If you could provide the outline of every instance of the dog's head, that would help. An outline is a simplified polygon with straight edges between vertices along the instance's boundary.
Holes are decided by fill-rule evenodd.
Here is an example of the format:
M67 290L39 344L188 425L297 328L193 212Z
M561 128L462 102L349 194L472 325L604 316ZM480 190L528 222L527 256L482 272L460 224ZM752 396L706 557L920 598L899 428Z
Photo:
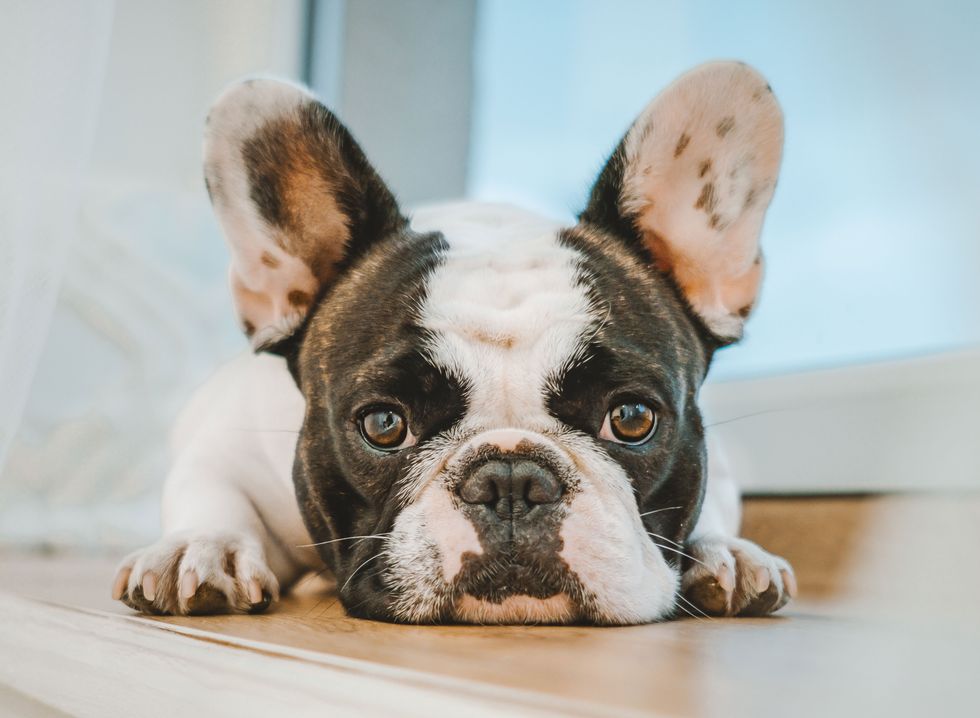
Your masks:
M347 130L326 108L300 87L269 80L248 81L225 92L210 113L205 144L207 184L232 252L231 285L240 321L255 347L285 353L307 404L293 472L302 514L326 562L335 571L347 609L357 615L403 621L634 623L670 615L678 584L679 549L698 517L705 481L705 451L697 395L715 349L738 338L756 297L762 269L758 238L776 180L782 144L781 111L763 77L740 63L714 63L697 68L672 84L640 114L602 171L576 226L563 228L508 208L455 206L417 215L411 224Z

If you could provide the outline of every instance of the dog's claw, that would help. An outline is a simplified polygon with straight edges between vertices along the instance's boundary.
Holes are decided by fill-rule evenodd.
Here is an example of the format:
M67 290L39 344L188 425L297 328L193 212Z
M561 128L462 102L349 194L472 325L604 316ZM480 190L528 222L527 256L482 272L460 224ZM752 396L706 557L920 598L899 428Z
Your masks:
M128 567L123 567L117 572L112 589L112 596L113 600L121 600L125 593L132 569Z
M797 594L797 586L792 569L786 560L768 553L752 542L743 539L714 536L708 536L693 541L687 548L695 560L686 570L682 579L682 591L686 598L707 614L719 616L763 616L777 611Z
M182 599L187 600L194 596L197 591L199 583L198 577L195 571L192 569L185 573L181 579L180 586L180 590L179 594Z
M147 572L143 577L141 582L142 594L144 599L151 602L155 600L157 580L156 575L152 572Z
M248 590L249 600L253 607L263 602L263 594L261 585L257 579L252 579L249 583Z
M792 570L782 569L780 573L787 594L791 599L796 598L798 591L798 586Z
M715 576L717 582L720 588L726 593L730 594L734 589L735 583L734 574L731 568L727 565L723 564L717 572Z

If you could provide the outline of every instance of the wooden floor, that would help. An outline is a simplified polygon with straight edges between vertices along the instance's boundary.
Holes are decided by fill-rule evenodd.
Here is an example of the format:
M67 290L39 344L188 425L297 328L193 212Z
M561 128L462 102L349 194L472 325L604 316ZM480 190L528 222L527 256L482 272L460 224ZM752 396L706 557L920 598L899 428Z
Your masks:
M797 570L802 598L772 619L691 619L654 625L618 628L546 627L397 626L347 618L330 589L311 581L265 616L141 618L107 597L113 564L109 559L0 555L0 715L249 715L454 715L875 716L980 716L980 697L974 687L980 668L980 498L968 496L757 499L747 505L745 534L792 560Z

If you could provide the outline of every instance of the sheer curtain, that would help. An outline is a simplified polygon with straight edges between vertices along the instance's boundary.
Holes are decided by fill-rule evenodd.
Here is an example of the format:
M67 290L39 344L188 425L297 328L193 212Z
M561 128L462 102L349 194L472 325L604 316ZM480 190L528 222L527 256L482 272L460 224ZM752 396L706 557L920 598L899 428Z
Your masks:
M227 84L247 74L270 73L298 80L304 8L302 0L203 0L199 2L6 2L0 0L0 163L0 318L3 333L0 342L0 544L122 548L152 540L158 532L159 489L169 464L168 435L177 412L217 365L246 348L235 324L226 285L227 257L201 178L200 138L208 105Z
M76 235L83 171L92 148L107 59L113 12L112 0L61 1L6 0L0 25L0 93L5 108L0 114L0 338L0 469L20 420L49 325L71 243Z

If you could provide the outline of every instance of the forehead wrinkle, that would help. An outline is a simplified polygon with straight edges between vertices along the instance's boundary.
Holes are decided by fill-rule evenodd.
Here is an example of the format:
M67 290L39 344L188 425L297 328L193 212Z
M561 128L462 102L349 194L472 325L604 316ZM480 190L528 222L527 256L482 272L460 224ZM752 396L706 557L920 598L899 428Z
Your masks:
M497 420L509 425L518 425L535 409L533 397L545 395L543 391L551 367L561 359L562 337L554 335L564 333L557 326L543 331L518 343L503 345L481 341L468 333L450 329L443 333L442 355L449 354L454 357L458 371L466 377L471 397L476 399L487 414L494 414Z
M544 403L547 377L570 356L581 351L582 338L594 321L592 303L577 278L578 251L558 244L556 228L544 233L536 227L524 234L525 226L513 232L498 224L490 234L483 228L457 242L459 234L474 230L468 226L442 230L450 246L443 263L432 275L427 294L422 323L431 334L430 353L440 366L464 379L469 390L471 410L464 419L472 424L525 426L531 423L541 428L554 422ZM481 230L487 242L480 243Z

